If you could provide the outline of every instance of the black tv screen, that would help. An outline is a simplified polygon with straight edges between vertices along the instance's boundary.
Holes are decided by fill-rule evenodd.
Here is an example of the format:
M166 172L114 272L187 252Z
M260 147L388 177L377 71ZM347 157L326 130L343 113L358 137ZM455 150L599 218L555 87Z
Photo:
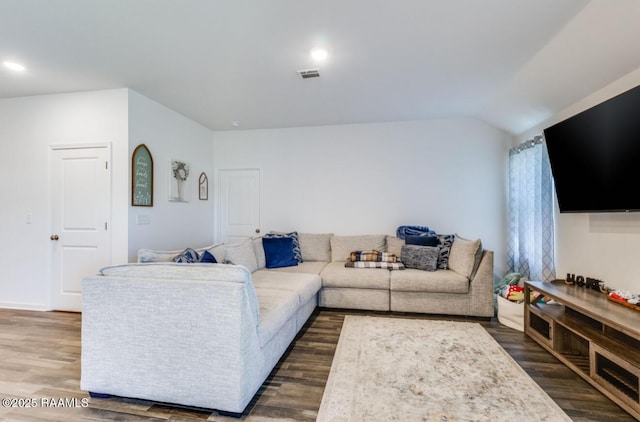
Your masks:
M560 212L623 212L640 210L640 119L640 86L639 86L550 127L544 131Z

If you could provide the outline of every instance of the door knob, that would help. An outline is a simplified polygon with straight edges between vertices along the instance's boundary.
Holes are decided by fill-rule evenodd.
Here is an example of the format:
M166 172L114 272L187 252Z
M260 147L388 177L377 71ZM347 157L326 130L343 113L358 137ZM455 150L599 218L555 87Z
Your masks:
M255 230L255 233L258 234L260 233L260 229L259 228Z
M59 236L56 234L52 234L50 237L51 240L55 241L59 240Z

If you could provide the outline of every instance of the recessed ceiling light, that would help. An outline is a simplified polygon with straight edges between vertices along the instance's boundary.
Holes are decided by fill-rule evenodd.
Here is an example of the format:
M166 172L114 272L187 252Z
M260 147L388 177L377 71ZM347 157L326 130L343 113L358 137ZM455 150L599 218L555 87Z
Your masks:
M328 57L328 53L326 50L322 49L315 49L311 51L311 57L315 60L320 61L324 60Z
M24 71L25 69L25 67L24 66L17 63L8 61L4 61L3 64L6 67L12 70L17 71Z
M240 122L235 120L233 120L232 122L231 120L231 125L234 127L238 127L240 126Z

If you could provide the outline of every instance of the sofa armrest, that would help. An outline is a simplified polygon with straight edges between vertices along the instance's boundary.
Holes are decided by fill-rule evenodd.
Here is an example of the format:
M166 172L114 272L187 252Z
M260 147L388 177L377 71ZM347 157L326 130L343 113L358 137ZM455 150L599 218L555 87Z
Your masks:
M494 315L493 297L494 283L494 252L490 250L483 250L482 256L477 270L470 283L470 314L473 315L491 317Z
M81 388L93 392L237 412L241 412L261 385L259 378L263 363L256 320L251 311L242 283L223 281L182 280L105 276L94 276L83 279L82 348Z

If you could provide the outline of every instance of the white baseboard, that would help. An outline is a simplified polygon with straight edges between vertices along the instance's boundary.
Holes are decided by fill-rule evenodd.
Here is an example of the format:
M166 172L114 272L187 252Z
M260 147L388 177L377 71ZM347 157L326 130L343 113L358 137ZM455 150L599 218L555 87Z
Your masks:
M9 309L24 310L41 311L45 311L49 310L46 304L32 303L7 302L0 302L0 308Z

